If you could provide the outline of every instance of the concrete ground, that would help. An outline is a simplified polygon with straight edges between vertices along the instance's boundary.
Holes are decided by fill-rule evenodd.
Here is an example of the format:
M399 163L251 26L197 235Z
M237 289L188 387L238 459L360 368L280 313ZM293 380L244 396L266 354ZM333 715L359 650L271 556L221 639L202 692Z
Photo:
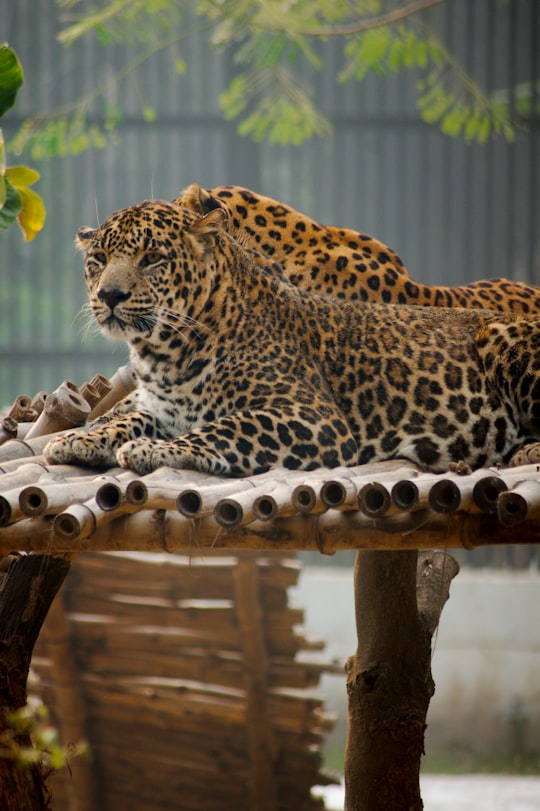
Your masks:
M421 778L421 790L425 811L540 811L540 777L473 775L460 776L426 775ZM314 790L324 797L328 811L343 811L344 803L344 786L333 786Z

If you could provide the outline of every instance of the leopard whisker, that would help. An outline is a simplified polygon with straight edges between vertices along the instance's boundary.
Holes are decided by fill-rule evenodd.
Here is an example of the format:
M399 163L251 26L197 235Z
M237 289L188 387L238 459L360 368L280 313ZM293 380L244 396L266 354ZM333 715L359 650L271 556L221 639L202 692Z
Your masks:
M84 320L81 329L81 333L83 340L87 340L90 335L95 334L100 334L101 331L99 325L96 320L92 309L90 303L84 303L80 309L74 317L72 323L73 323L78 319Z
M179 334L185 329L189 329L196 337L201 338L202 331L210 332L208 327L190 316L179 314L171 309L160 306L155 309L155 316L159 322L169 327ZM172 315L172 318L167 317Z

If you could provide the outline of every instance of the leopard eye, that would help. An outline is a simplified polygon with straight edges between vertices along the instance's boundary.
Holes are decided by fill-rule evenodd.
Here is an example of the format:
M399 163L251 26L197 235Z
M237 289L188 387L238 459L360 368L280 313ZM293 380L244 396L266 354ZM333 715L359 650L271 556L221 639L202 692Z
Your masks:
M150 266L158 264L163 258L162 254L158 251L148 251L142 258L139 264L142 268L150 267Z
M107 257L105 253L101 251L97 251L93 253L88 257L97 264L102 265L100 266L105 266L107 262Z

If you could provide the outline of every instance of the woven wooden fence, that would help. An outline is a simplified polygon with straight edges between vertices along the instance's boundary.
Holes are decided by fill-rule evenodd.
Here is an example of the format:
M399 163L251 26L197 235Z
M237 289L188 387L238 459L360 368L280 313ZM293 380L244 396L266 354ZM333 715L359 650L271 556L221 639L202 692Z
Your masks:
M73 763L73 779L65 768L50 780L54 810L146 811L230 809L307 810L324 807L310 794L312 786L330 781L321 771L321 745L324 731L332 728L333 720L324 710L322 698L313 692L323 672L336 667L312 655L322 644L309 642L295 627L303 620L302 610L290 607L286 590L298 581L299 563L281 555L258 556L248 553L233 557L206 553L197 559L183 556L89 553L77 560L39 638L33 660L33 690L52 710L52 720L71 738L63 741L68 745L84 735L90 744L91 762Z

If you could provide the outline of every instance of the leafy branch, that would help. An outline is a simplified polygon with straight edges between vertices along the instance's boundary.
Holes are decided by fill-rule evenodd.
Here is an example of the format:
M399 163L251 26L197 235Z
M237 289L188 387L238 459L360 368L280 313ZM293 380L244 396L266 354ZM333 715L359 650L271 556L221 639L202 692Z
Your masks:
M295 34L300 34L307 37L328 38L332 37L345 38L363 33L366 31L393 25L409 17L446 2L448 0L419 0L410 4L370 18L361 19L345 25L337 25L325 27L322 25L309 29L296 30ZM279 28L275 30L287 30Z
M8 757L16 762L22 768L35 764L41 764L42 768L47 772L55 771L67 765L73 757L88 754L88 747L86 743L81 742L66 748L60 744L57 729L50 724L48 708L40 702L29 701L24 707L9 713L6 719L7 725L0 735L0 757ZM20 742L25 738L29 738L32 745L25 745Z
M90 112L93 104L100 99L107 99L111 91L159 52L169 48L181 39L178 35L151 46L133 60L88 93L72 102L54 110L40 113L25 120L23 124L10 143L10 147L17 155L28 149L35 160L51 155L64 156L68 154L79 154L90 147L105 148L111 140L116 140L117 128L122 118L122 110L116 105L104 102L103 127L90 120ZM143 115L147 121L155 120L155 112L150 105L143 105ZM183 66L178 61L177 66L178 73L182 71Z
M33 157L78 152L91 146L102 147L116 138L121 109L106 102L112 88L117 87L157 53L171 48L196 31L205 32L212 47L231 51L238 72L219 99L226 120L238 119L238 133L280 144L298 144L308 138L332 133L331 121L316 107L309 83L300 79L297 67L301 61L313 72L325 68L317 44L330 38L342 38L344 65L336 78L340 81L361 80L369 73L381 76L413 68L421 71L417 104L423 121L438 126L446 134L481 143L500 134L512 141L520 124L513 111L520 113L525 105L514 107L515 93L501 89L488 96L425 22L425 12L450 0L410 0L401 6L388 8L384 0L288 0L164 0L111 0L78 15L73 12L80 0L56 0L69 16L58 41L68 46L93 33L102 45L124 44L145 49L141 54L86 96L61 109L33 117L25 122L12 143L15 150L30 149ZM90 119L90 110L101 98L104 103L103 126ZM157 116L151 105L141 104L143 116L150 122ZM181 74L188 68L182 59L176 59L176 70Z

